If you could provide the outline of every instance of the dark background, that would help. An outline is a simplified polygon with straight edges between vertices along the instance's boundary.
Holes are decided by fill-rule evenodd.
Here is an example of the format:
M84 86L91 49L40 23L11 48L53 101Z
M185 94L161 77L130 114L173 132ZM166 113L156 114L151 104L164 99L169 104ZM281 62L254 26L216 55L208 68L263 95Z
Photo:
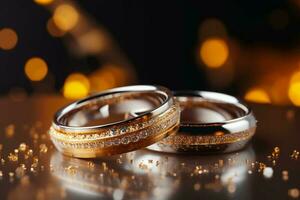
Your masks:
M245 88L250 87L252 83L249 77L263 76L263 74L247 73L240 73L240 69L248 67L237 64L235 80L225 87L214 87L210 85L203 64L198 62L195 53L199 45L198 30L201 23L208 18L216 18L221 20L226 27L228 37L239 43L240 48L248 48L260 46L282 51L297 50L299 42L299 9L296 1L285 1L281 0L267 1L219 1L215 0L205 1L190 0L186 1L156 1L122 0L99 1L92 0L88 1L77 1L80 7L99 24L108 30L132 65L137 74L137 79L134 83L145 84L157 84L164 85L173 89L184 89L217 90L240 95L245 92ZM0 51L0 94L7 94L12 87L24 87L28 93L34 92L33 84L24 75L23 65L30 56L41 56L47 61L49 70L55 78L55 84L42 92L59 92L68 74L77 71L89 74L98 67L93 56L75 57L66 49L64 38L53 38L47 32L45 25L51 14L48 10L32 1L6 0L0 2L0 27L12 27L18 34L18 44L13 50L5 51ZM268 21L268 17L272 11L277 9L282 10L288 14L288 24L283 30L273 30Z

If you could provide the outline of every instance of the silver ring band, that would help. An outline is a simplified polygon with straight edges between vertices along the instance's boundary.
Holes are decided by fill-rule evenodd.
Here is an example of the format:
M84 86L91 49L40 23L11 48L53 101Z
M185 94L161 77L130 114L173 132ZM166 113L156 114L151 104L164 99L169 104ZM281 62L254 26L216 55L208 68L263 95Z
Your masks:
M179 131L177 134L172 135L157 143L146 148L157 151L172 153L189 152L204 153L229 152L238 150L244 147L254 135L256 127L256 120L250 108L238 99L232 96L220 93L203 91L184 91L180 92L174 92L174 96L181 106L181 119Z
M178 103L174 99L172 93L166 88L158 86L142 85L129 86L111 89L75 102L63 108L56 113L51 127L49 133L53 142L59 151L67 155L83 158L88 158L123 153L145 147L154 143L164 138L176 130L179 123L179 113L180 111Z

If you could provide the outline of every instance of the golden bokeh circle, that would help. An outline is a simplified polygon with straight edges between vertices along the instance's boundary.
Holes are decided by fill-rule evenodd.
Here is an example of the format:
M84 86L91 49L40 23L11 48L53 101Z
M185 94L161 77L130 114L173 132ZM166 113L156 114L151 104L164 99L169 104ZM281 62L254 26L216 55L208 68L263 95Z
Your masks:
M48 67L46 62L41 58L37 57L32 57L34 58L31 58L26 62L24 70L27 77L32 81L40 81L44 79L48 72Z

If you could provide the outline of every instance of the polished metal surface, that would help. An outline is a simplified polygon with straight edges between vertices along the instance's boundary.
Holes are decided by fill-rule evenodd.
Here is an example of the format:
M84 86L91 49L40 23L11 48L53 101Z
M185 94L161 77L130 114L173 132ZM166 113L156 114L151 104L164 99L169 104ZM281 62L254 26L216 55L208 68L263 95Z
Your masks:
M145 150L141 150L116 156L104 157L97 159L77 159L64 156L55 150L47 135L47 131L50 125L55 110L68 102L62 98L51 96L38 96L15 102L8 98L0 98L1 118L0 122L1 132L0 136L1 150L1 158L6 161L0 163L0 189L1 199L22 200L44 199L48 200L73 199L169 199L175 200L190 199L216 199L225 200L229 199L258 200L272 199L276 200L289 199L297 199L297 190L299 193L300 177L299 169L300 159L293 155L294 150L299 151L300 147L299 133L300 125L300 108L252 104L253 109L259 122L256 134L248 147L238 152L214 155L191 155L163 154ZM25 143L29 147L23 153L19 148L21 143ZM17 162L9 153L16 154L15 149L19 149ZM26 159L24 153L32 149L32 156ZM21 174L18 167L23 165L27 167Z
M143 85L133 85L110 89L102 92L77 101L69 105L64 107L57 112L54 117L53 122L53 127L58 130L62 131L83 132L89 132L100 128L104 128L109 127L115 125L119 125L123 123L127 123L138 118L145 117L149 117L156 116L164 112L168 109L173 105L173 96L170 91L166 88L161 86ZM93 105L98 104L110 105L105 102L108 101L120 102L120 99L125 99L126 95L130 97L131 96L135 96L135 100L143 97L143 95L149 94L153 96L151 97L160 103L141 112L135 113L131 110L131 117L107 123L86 126L85 123L74 126L68 122L68 118L83 108L88 109ZM90 119L85 119L84 121L88 121ZM82 117L86 118L86 116Z
M252 111L248 106L237 98L226 94L206 91L181 91L179 92L174 92L176 99L179 103L181 108L181 119L179 132L146 148L148 149L161 152L176 153L196 153L200 154L211 153L221 153L237 151L245 147L255 133L256 127L256 120Z

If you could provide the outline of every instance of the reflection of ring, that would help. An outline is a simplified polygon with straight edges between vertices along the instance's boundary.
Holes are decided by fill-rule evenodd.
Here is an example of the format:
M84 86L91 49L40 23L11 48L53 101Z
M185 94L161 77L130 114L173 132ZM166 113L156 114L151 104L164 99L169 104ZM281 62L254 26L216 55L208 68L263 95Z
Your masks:
M84 158L90 158L105 155L109 155L127 152L148 146L164 138L175 131L179 123L179 106L174 100L172 95L169 90L163 87L153 86L141 86L131 86L116 88L94 95L73 103L63 108L57 112L49 132L51 138L58 150L67 155Z
M199 153L220 152L228 152L237 150L242 148L251 138L254 135L256 127L256 121L252 112L247 106L234 97L224 94L212 92L192 91L188 92L176 92L175 97L179 102L182 109L181 116L181 122L179 132L176 134L172 135L157 143L146 148L153 150L165 152L195 152Z

